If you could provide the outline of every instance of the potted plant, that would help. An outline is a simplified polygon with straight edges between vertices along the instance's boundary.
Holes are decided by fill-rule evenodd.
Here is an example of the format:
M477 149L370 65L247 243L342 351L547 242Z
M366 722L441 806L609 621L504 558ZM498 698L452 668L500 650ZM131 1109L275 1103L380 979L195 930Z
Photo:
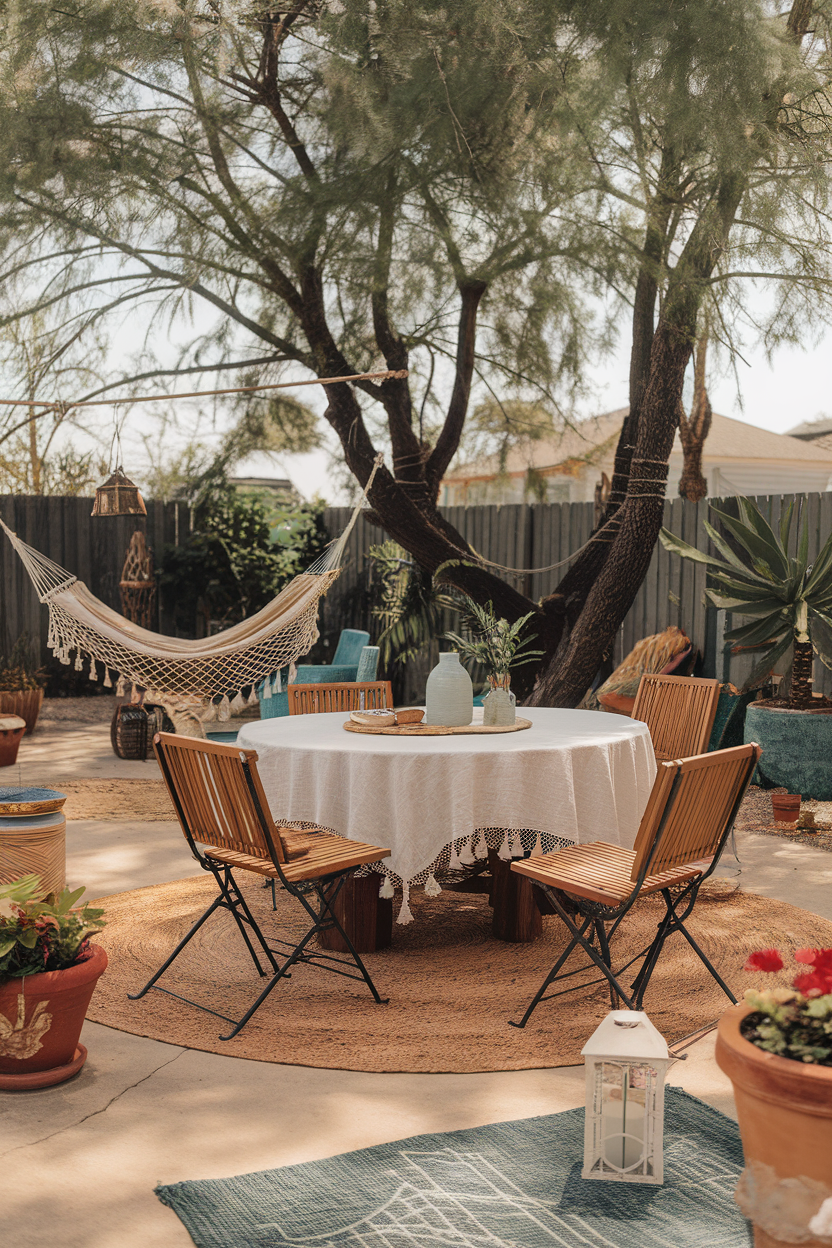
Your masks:
M89 1002L99 977L107 967L107 955L101 946L90 943L90 936L104 925L102 910L76 904L84 890L64 890L39 902L35 896L40 887L39 876L31 875L0 886L0 1090L22 1090L45 1087L65 1081L80 1070L88 1053L79 1038Z
M756 741L764 751L757 770L768 785L785 786L789 792L821 800L832 800L832 702L812 695L812 665L815 651L827 666L832 665L832 534L811 566L808 561L808 523L804 521L798 539L796 557L788 553L795 504L784 509L777 533L750 499L739 498L739 519L712 508L740 549L741 555L706 521L705 528L721 558L709 556L662 528L659 537L667 550L707 566L713 585L704 592L715 607L755 618L725 633L726 640L745 646L764 648L764 655L746 683L746 690L771 672L774 664L792 650L792 672L789 696L754 702L746 710L745 741Z
M794 978L792 988L745 992L745 1003L729 1008L719 1022L715 1060L732 1081L746 1164L736 1191L737 1203L755 1225L755 1248L788 1248L788 1244L816 1248L832 1243L832 949L800 949L794 955L804 970ZM770 949L752 954L744 969L775 973L784 967L779 951Z
M37 667L33 658L31 641L27 634L22 634L8 655L0 655L0 716L20 716L26 723L25 735L31 734L34 730L43 700L46 677L45 668Z
M455 644L460 654L485 668L490 690L483 701L483 724L493 726L514 724L516 715L516 697L510 689L511 672L514 668L533 661L542 656L543 651L529 649L534 639L534 635L522 639L523 629L534 613L529 613L512 624L505 619L496 617L492 603L481 606L469 598L464 607L463 622L467 637L451 632L445 634L446 638Z

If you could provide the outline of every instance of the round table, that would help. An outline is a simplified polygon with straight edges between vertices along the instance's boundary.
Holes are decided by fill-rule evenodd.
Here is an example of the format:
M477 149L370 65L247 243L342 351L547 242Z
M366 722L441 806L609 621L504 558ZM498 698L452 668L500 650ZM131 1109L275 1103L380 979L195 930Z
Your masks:
M346 837L392 848L380 869L404 887L401 920L408 921L408 886L425 880L427 892L439 891L432 873L440 865L453 868L487 856L487 846L499 847L502 858L521 856L524 851L548 852L561 843L603 840L631 848L657 771L647 725L614 714L566 709L521 708L520 715L533 721L530 729L498 735L477 734L429 737L366 735L344 731L345 713L288 716L243 725L237 744L258 753L258 767L274 818L318 823Z

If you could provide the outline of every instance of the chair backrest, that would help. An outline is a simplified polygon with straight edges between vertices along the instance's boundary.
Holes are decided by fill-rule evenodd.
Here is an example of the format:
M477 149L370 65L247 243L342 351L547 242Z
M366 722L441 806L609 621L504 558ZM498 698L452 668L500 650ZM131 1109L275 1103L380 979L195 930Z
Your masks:
M750 744L659 764L657 776L637 834L631 880L636 881L642 873L653 875L671 868L702 860L711 860L721 852L762 751L758 744Z
M355 679L359 682L372 681L376 679L380 654L380 646L363 646L359 660Z
M647 723L657 761L691 757L707 751L719 698L720 682L714 679L645 674L641 678L631 718Z
M289 715L310 713L345 712L361 709L379 709L393 706L391 681L367 681L324 684L289 685L288 689Z
M362 648L370 642L370 635L368 631L351 629L342 629L336 649L332 659L332 665L357 666Z
M257 857L285 861L279 835L271 837L274 853L270 850L263 823L270 829L273 823L256 765L257 754L231 745L222 745L174 734L161 733L154 737L155 751L183 831L188 840L242 852ZM247 783L244 763L248 766L254 794Z

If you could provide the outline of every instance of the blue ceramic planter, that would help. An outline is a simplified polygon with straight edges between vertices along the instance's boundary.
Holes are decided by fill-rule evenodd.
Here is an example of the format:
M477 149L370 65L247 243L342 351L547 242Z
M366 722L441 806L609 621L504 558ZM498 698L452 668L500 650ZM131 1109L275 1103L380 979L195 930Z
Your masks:
M757 742L764 750L757 768L764 782L773 786L784 786L792 793L818 800L832 800L832 712L794 711L752 703L747 707L744 732L744 742Z

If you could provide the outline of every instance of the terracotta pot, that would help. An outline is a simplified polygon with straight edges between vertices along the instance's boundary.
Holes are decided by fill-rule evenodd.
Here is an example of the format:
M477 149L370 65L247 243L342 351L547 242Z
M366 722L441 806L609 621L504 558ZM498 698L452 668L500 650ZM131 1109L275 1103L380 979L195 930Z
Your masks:
M772 794L771 800L774 819L779 822L793 822L797 820L800 814L801 794Z
M14 715L0 716L0 767L12 766L16 761L20 743L25 731L25 723L21 717Z
M18 715L24 719L26 725L25 732L29 736L34 730L44 698L44 690L40 688L35 690L12 692L0 692L0 715Z
M718 1065L732 1081L747 1168L737 1190L741 1209L754 1220L755 1248L787 1248L798 1243L803 1248L820 1248L830 1240L813 1238L807 1226L825 1198L832 1196L832 1068L812 1065L774 1055L756 1047L741 1035L740 1024L754 1010L746 1004L729 1008L719 1022L715 1054ZM791 1180L787 1187L777 1187L785 1180Z
M70 1077L84 1064L79 1039L87 1008L98 979L107 967L107 954L101 946L92 944L90 956L81 963L63 970L27 976L0 984L0 1089L10 1090L47 1086Z

